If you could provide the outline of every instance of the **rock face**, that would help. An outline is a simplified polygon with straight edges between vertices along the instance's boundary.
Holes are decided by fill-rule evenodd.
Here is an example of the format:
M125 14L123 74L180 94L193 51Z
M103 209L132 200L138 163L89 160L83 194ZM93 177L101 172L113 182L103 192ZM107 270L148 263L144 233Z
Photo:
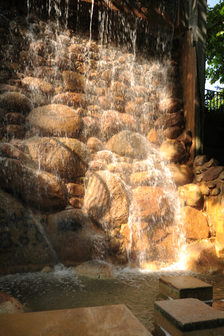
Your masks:
M192 134L186 127L180 75L181 54L180 45L172 49L171 56L159 56L148 51L144 54L139 50L126 52L104 41L105 36L99 36L100 45L94 41L95 32L90 41L85 34L78 33L70 29L63 31L60 27L57 8L52 4L56 24L45 20L48 10L40 20L34 15L28 15L27 21L10 10L9 27L3 22L0 26L2 47L0 54L2 62L0 72L0 196L0 234L1 264L8 268L29 265L39 267L59 261L69 265L83 263L78 271L93 273L101 278L102 272L89 261L94 258L120 264L131 263L140 265L154 262L160 266L177 260L175 246L181 245L179 232L182 227L188 243L209 239L215 241L212 251L217 251L220 257L224 252L223 218L222 214L224 170L214 159L209 159L204 155L191 159ZM175 211L180 208L182 222ZM129 36L124 42L129 44ZM118 38L117 45L122 45Z

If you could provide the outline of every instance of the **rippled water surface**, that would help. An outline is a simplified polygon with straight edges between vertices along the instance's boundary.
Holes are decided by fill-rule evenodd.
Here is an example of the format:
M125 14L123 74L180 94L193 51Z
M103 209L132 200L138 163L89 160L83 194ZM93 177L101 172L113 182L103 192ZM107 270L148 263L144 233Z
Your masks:
M105 280L91 279L81 276L77 276L73 270L58 266L53 272L47 273L34 273L10 275L6 276L0 278L0 290L10 293L21 301L25 305L26 311L39 311L93 306L117 304L125 304L141 322L145 325L148 330L153 330L153 309L154 301L159 300L164 298L159 294L159 278L163 275L182 275L184 274L199 277L199 275L185 272L148 272L143 273L138 271L122 270L116 270L114 279ZM200 276L200 278L214 285L214 299L217 300L215 308L222 309L224 296L224 276Z

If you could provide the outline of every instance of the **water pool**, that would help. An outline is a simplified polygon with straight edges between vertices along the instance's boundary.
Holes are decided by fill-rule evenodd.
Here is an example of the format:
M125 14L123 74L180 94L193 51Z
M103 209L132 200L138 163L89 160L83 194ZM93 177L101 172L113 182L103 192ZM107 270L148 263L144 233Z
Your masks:
M197 277L214 285L214 298L217 309L222 309L223 305L222 299L224 298L224 276L204 276L187 272L143 272L135 270L119 269L114 270L114 278L106 280L94 279L76 275L74 269L66 268L60 265L55 267L53 271L49 273L35 273L17 274L0 277L0 290L9 293L18 299L24 304L26 311L40 311L71 308L118 304L125 304L132 312L145 326L148 330L153 331L153 318L154 300L164 299L159 293L159 278L163 275L189 275Z

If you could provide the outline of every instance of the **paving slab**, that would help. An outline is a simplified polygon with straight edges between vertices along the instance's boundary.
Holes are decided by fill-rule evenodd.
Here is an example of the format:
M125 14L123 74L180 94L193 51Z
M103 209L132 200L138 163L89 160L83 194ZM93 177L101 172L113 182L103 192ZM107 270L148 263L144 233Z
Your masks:
M173 299L186 298L196 298L203 301L212 301L213 297L213 286L201 280L194 277L188 276L164 276L159 279L159 289L160 293L168 297Z
M168 300L160 301L156 301L154 305L154 319L157 331L160 327L164 330L170 335L175 336L224 336L224 312L216 310L206 304L198 299L186 298L187 299Z
M124 304L119 305L113 305L94 307L90 307L50 311L14 314L4 314L0 315L0 336L97 336L152 336Z

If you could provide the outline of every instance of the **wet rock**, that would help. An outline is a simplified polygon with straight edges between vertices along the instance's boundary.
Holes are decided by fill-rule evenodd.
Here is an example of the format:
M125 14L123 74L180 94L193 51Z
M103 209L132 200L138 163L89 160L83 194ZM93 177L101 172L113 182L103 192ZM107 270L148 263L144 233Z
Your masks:
M142 111L141 108L141 106L135 101L129 101L125 106L125 111L128 115L129 114L136 116L140 116Z
M15 144L11 143L1 143L0 146L0 156L3 157L7 158L11 158L19 160L24 163L31 163L31 159L28 155L18 148Z
M129 207L129 196L124 184L119 177L107 171L100 171L93 174L89 179L88 184L86 190L84 201L84 209L88 214L92 218L103 228L107 230L115 228L128 221Z
M205 274L212 273L223 272L223 263L218 257L216 253L216 248L215 244L208 240L204 240L204 241L197 242L195 243L189 244L186 253L190 255L189 256L187 263L187 268L193 271L200 273L207 273Z
M6 111L11 112L15 112L25 114L29 113L32 108L32 105L30 100L24 95L18 92L6 92L0 95L0 108L4 109Z
M130 183L133 187L142 186L152 185L154 180L153 172L146 171L144 172L136 172L131 174L129 180L130 178Z
M128 129L135 131L137 128L137 123L135 119L127 114L120 113L116 111L110 110L106 111L104 111L101 117L100 124L102 132L102 133L106 139L110 138L115 134L121 131L121 130Z
M203 204L203 197L200 186L199 186L195 184L187 184L178 188L180 198L182 199L185 204L185 205L193 207L200 208Z
M125 156L133 158L141 159L145 159L148 157L150 148L150 144L145 137L137 133L136 133L129 131L121 131L120 133L116 134L107 142L106 147L109 150L116 153L121 156Z
M207 158L206 155L199 155L195 157L193 165L195 166L193 167L197 166L201 166L205 163L207 162Z
M74 137L78 137L82 126L82 121L76 111L72 109L67 106L59 104L50 104L33 109L28 116L27 119L31 127L35 129L37 134L44 136L67 136L72 138Z
M54 89L52 85L44 80L39 78L31 77L24 77L26 78L22 79L22 85L27 88L31 91L39 91L42 93L47 94L45 95L52 94L54 90Z
M44 216L36 211L34 212L29 208L24 207L21 203L9 194L0 190L0 222L2 223L0 231L0 253L1 271L7 273L18 271L22 266L27 265L24 267L28 268L30 264L42 265L55 262L55 256L47 243L44 228L43 229L44 221Z
M4 120L5 118L5 123L8 124L21 125L25 123L25 119L24 115L20 114L22 113L17 113L13 112L15 113L11 112L13 113L8 113L6 114Z
M7 293L1 292L0 293L0 314L10 314L19 313L23 313L24 311L23 305L16 299Z
M113 153L107 150L100 150L102 151L98 151L94 156L94 160L101 160L107 164L114 162L116 157Z
M102 142L98 138L94 137L90 137L87 142L87 145L91 153L93 153L103 150L104 146Z
M176 98L168 98L161 101L160 101L159 105L159 109L161 112L172 113L178 111L182 106L182 101L180 99Z
M160 147L160 153L163 159L169 161L176 163L180 163L185 160L186 155L186 151L185 147L183 143L176 140L165 140Z
M83 263L76 267L75 269L75 273L79 275L89 277L87 278L100 279L109 279L113 278L113 274L112 267L110 264L105 263L101 263L97 261L89 261L84 263Z
M182 133L183 129L181 127L177 126L175 126L167 128L164 132L164 136L169 139L175 139Z
M123 83L118 81L114 81L112 84L111 89L114 95L119 96L125 96L127 86L126 88L126 85Z
M193 180L193 174L192 170L189 166L182 164L184 165L177 164L171 163L173 164L169 164L168 167L170 171L174 182L177 186L181 186L192 182Z
M87 102L86 103L86 98L84 94L82 93L70 92L66 92L64 93L60 93L53 97L52 102L54 104L61 104L66 105L77 108L78 107L85 107Z
M209 237L209 228L206 214L196 209L189 206L186 206L181 209L181 217L183 224L183 229L185 233L186 238L189 239L196 240L205 239Z
M68 138L59 138L34 137L26 140L22 143L27 147L27 151L32 160L42 169L50 172L68 181L73 181L77 177L84 176L88 168L88 164L90 160L90 154L87 146L83 143L76 139Z
M107 168L110 172L115 173L120 173L125 175L130 174L130 173L132 170L132 165L130 163L124 162L118 162L114 163L111 163L107 165Z
M215 166L217 167L212 167L208 168L208 169L203 175L203 180L206 181L211 181L217 179L220 174L224 169L224 167L222 166Z
M104 96L99 96L98 99L98 103L100 107L104 110L108 110L112 108L112 99L110 97Z
M177 112L179 113L167 113L158 118L155 123L155 126L160 127L161 127L164 129L165 129L169 128L173 126L183 126L184 124L184 117L182 112ZM168 131L167 132L168 134Z
M45 49L45 45L43 41L39 40L30 43L29 50L29 51L32 55L33 53L40 56L44 56Z
M8 125L5 127L5 131L4 134L8 140L15 138L20 139L24 138L26 131L26 130L25 126L19 125Z
M80 197L84 196L84 186L80 184L74 183L69 183L65 186L67 187L67 191L69 196L78 196Z
M85 80L84 76L76 72L72 71L63 71L62 75L63 77L64 84L65 90L72 91L81 91L81 92L85 90Z
M72 197L70 198L69 199L69 204L74 208L78 209L82 209L84 202L83 198L77 197Z
M0 162L0 181L2 188L9 191L15 195L19 195L24 202L39 209L48 211L49 209L56 208L61 208L65 207L66 203L65 192L65 188L62 183L52 174L31 168L22 164L18 160L12 159L2 158Z
M84 138L83 139L83 141L85 141L90 137L100 137L101 133L101 128L100 130L99 122L93 118L89 116L86 116L82 118L83 124L82 130L80 135L80 139Z
M157 130L153 128L154 129L151 129L148 133L146 137L150 142L154 144L158 144L159 142L159 135Z
M94 228L94 226L90 219L80 209L69 209L49 215L46 230L50 240L60 260L72 263L72 264L84 262L92 259L100 255L105 256L107 252L106 241L105 236Z
M141 218L145 220L154 217L158 217L164 216L167 212L168 208L168 204L164 193L162 189L158 187L146 186L141 186L139 187L138 187L133 190L132 199L132 209L134 209L134 217Z

